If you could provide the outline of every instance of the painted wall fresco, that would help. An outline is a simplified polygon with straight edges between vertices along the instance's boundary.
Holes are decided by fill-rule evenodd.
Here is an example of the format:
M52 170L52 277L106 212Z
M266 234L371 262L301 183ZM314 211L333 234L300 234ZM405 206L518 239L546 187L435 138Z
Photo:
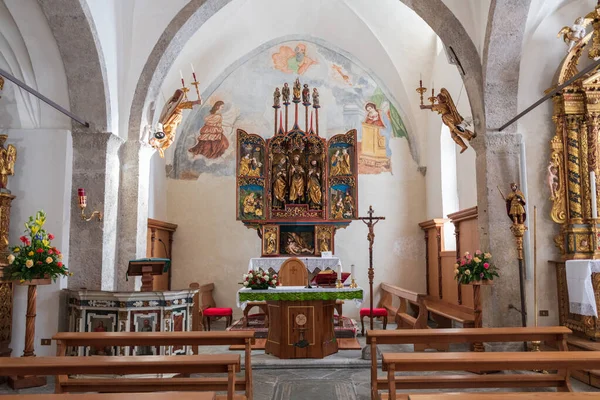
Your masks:
M358 130L359 174L374 174L391 172L391 157L390 140L408 137L398 106L387 89L380 87L369 73L345 56L326 47L309 41L288 41L265 49L250 57L233 70L225 73L204 92L204 105L189 113L180 127L170 177L178 179L196 179L202 172L222 176L235 176L235 133L238 128L250 133L255 133L265 138L273 136L274 114L272 106L274 89L286 81L291 85L298 76L303 83L319 89L321 109L319 116L320 134L326 138L354 129Z

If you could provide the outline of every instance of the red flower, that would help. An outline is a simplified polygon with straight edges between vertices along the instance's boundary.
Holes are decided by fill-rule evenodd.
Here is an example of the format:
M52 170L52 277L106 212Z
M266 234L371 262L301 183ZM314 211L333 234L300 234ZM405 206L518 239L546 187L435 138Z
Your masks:
M484 268L487 269L489 268L489 263L484 263Z
M23 243L26 243L28 240L28 238L24 236L21 236L20 239Z
M53 240L55 238L53 234L48 234L48 238L49 240Z
M63 267L63 263L62 262L58 262L57 265L60 269L61 268Z
M35 251L38 253L42 253L45 251L41 248L39 248Z
M38 265L42 265L43 264L42 261L37 261L36 264Z
M50 249L49 251L48 249L48 255L52 255L53 253L54 252Z

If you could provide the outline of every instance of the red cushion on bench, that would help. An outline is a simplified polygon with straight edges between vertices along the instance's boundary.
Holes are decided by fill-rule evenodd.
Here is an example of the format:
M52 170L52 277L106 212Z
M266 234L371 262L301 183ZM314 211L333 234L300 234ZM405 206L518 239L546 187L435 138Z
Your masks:
M231 316L232 314L232 308L208 308L204 310L203 311L203 315L208 316Z
M387 310L384 308L373 308L373 313L372 315L377 317L386 316L388 315ZM370 315L370 309L368 308L362 308L360 311L360 315L361 317Z

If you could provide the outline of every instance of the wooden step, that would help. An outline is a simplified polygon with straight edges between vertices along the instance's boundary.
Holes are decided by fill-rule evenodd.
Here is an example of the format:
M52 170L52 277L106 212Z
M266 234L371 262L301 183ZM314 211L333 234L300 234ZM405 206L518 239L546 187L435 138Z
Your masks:
M600 351L600 343L592 341L588 339L573 335L569 335L567 341L568 347L570 351ZM575 379L596 388L600 388L600 370L573 370L570 375Z

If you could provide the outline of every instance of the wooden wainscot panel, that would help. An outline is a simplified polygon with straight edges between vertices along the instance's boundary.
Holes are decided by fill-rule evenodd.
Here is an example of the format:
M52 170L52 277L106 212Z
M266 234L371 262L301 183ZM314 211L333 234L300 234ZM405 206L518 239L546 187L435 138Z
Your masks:
M458 286L455 279L454 268L456 261L456 255L455 251L441 251L442 279L442 299L447 302L454 304L458 304Z
M419 223L419 225L423 230L425 235L426 251L426 271L427 293L428 295L440 298L442 297L442 284L441 261L441 253L444 248L444 241L443 226L449 220L441 218L433 219Z

